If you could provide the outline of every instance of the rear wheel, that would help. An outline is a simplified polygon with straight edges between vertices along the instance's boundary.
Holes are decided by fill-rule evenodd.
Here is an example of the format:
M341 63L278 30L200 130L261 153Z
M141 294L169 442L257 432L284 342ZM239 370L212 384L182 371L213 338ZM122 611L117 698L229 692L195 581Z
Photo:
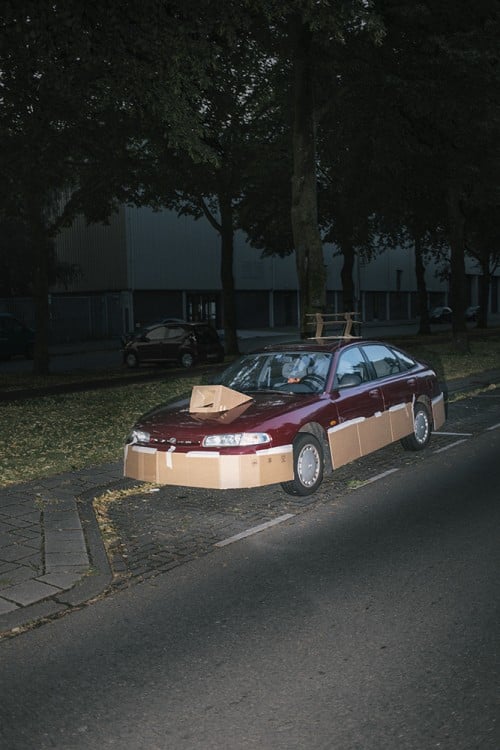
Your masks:
M427 446L430 440L432 424L428 408L424 404L419 402L415 405L414 412L414 430L412 434L402 439L400 444L407 450L417 451L421 450Z
M324 462L322 449L317 439L312 435L308 433L299 433L295 439L293 445L294 475L294 479L288 482L282 483L283 490L289 494L293 495L306 496L312 494L317 490L321 483L323 478Z
M191 352L187 351L181 354L180 359L180 363L183 367L188 368L190 368L194 366L195 362L194 356Z
M126 365L130 368L134 368L138 367L139 361L137 355L133 352L127 352L124 359Z

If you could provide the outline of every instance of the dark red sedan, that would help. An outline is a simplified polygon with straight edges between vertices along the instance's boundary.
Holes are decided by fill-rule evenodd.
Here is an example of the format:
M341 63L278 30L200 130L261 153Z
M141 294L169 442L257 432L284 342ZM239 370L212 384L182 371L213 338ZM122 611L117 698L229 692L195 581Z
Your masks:
M444 399L434 370L390 344L372 341L341 339L320 342L316 340L268 347L244 356L223 371L216 384L194 387L190 396L158 407L141 418L133 428L125 449L125 476L165 484L223 489L251 487L280 483L285 491L294 495L309 495L319 487L325 470L332 470L398 440L406 450L421 450L428 444L432 430L440 427L445 421Z

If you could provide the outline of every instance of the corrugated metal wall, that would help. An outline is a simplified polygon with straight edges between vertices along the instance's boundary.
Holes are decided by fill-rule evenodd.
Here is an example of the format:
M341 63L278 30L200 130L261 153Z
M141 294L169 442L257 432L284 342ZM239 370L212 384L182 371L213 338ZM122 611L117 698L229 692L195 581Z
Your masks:
M56 240L56 250L59 260L74 268L79 274L66 288L61 285L52 286L52 292L79 292L118 291L128 288L127 273L127 261L125 227L125 210L122 206L118 213L111 215L109 225L88 225L84 217L77 217L72 226L63 230Z

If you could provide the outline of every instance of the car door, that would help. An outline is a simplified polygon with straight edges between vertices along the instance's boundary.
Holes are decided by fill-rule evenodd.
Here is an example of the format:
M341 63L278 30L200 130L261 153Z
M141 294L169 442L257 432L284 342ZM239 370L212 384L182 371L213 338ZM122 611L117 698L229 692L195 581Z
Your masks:
M167 328L163 325L159 325L148 329L137 343L138 354L140 359L146 361L162 361L165 357L165 341L167 332Z
M388 415L391 433L391 442L401 439L411 433L413 428L413 400L417 382L416 376L412 371L411 360L404 361L389 347L382 344L375 343L373 344L364 344L362 348L365 355L369 361L376 379L374 383L382 392L385 409Z
M166 334L164 342L163 355L166 360L171 361L178 361L182 348L186 346L186 341L189 337L189 331L184 327L175 323L173 323L166 326ZM192 346L186 347L192 349Z
M339 355L334 379L332 395L337 411L337 424L328 428L328 438L334 469L348 462L374 451L390 442L390 426L385 410L382 390L375 380L360 347L356 345L343 350Z

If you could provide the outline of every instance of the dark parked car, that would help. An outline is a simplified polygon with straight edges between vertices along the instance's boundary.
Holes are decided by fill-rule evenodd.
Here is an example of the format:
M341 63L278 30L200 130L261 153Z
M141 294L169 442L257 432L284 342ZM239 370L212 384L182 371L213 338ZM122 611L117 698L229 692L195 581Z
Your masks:
M471 321L476 321L480 308L480 306L470 306L466 309L465 314L466 320Z
M0 359L9 359L13 356L24 356L31 359L33 356L35 335L34 331L9 313L0 313Z
M433 309L430 314L430 321L434 323L438 323L451 322L452 318L452 311L450 307L444 306L440 306Z
M398 440L406 450L421 450L428 444L432 430L440 427L445 419L444 400L436 374L430 367L389 344L370 341L343 339L328 342L319 340L267 347L242 357L223 371L215 384L204 386L194 386L190 397L178 398L147 413L134 426L125 449L125 475L146 481L167 484L223 489L261 486L280 482L285 491L294 495L309 495L320 486L325 468L334 469Z
M177 363L185 367L190 367L199 362L222 362L224 358L224 349L216 330L207 323L191 323L168 319L161 322L148 325L129 337L124 344L123 353L123 359L125 364L130 367L136 367L141 363L157 363L166 362Z

